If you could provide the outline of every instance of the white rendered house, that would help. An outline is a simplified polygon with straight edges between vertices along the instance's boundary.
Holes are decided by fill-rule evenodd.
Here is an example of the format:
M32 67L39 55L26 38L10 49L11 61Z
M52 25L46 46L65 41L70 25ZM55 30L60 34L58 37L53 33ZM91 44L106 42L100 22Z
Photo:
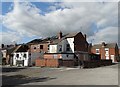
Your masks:
M17 52L13 53L13 65L18 66L28 66L29 64L29 53L27 52Z
M28 48L26 46L22 45L18 46L17 46L13 53L11 54L13 54L12 63L13 66L29 66L31 64L31 60L29 54L28 50L27 52Z

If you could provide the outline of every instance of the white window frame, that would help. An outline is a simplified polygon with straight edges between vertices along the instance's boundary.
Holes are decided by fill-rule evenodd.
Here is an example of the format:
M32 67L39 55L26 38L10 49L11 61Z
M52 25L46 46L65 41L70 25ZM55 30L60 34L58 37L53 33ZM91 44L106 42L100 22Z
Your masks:
M100 51L99 53L100 49L96 49L96 54L100 54ZM98 51L98 52L97 53L97 51Z
M105 48L105 54L108 55L109 55L109 48Z

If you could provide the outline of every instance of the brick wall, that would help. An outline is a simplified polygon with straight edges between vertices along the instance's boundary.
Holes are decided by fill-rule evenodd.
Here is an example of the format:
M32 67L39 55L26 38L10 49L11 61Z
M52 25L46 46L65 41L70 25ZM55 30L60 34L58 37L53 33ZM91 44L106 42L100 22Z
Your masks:
M40 53L38 52L33 52L35 53L31 53L31 62L33 66L35 64L35 60L40 57Z
M34 65L41 67L59 67L60 65L59 60L57 59L36 59L36 64Z
M54 59L36 59L36 64L35 65L39 67L58 67L62 66L69 67L73 67L74 65L74 61L72 60L68 60Z
M114 60L115 58L115 62L117 62L116 56L117 58L118 56L118 54L117 49L113 48L109 48L109 59L111 59L111 55L114 55L115 56ZM101 58L102 59L106 59L105 52L105 48L100 48L99 51ZM96 54L96 49L95 48L93 49L92 47L91 52Z
M48 52L48 43L43 43L45 44L35 44L30 46L30 51L31 53L36 52ZM43 46L43 49L40 48L40 45Z
M119 56L120 54L120 48L119 50Z
M75 43L75 51L81 51L88 52L88 44L85 37L81 34L83 33L80 33L76 35L75 38L74 45Z
M53 55L49 54L44 54L44 59L53 59Z
M45 61L45 59L36 59L35 66L39 66L42 67L46 66Z

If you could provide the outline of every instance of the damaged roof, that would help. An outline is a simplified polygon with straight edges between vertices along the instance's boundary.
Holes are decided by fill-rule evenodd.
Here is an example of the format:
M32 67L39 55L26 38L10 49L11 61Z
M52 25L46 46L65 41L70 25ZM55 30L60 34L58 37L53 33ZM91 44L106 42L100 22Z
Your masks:
M76 32L72 33L64 34L61 39L60 38L59 40L57 35L51 36L53 37L49 37L42 39L36 39L29 42L26 44L40 44L47 43L51 42L51 44L57 44L63 40L67 38L74 37L79 33L82 33L80 32Z
M15 47L7 49L7 55L9 55L17 48Z
M73 32L75 33L70 33L63 35L61 39L56 39L51 41L53 42L50 44L57 44L63 40L67 38L74 37L79 33L82 33L80 32Z
M67 38L71 37L75 37L78 33L78 32L73 32L75 33L70 33L65 36ZM80 33L81 32L79 32L79 33Z
M20 52L27 52L29 48L27 45L20 45L15 48L15 50L11 53Z

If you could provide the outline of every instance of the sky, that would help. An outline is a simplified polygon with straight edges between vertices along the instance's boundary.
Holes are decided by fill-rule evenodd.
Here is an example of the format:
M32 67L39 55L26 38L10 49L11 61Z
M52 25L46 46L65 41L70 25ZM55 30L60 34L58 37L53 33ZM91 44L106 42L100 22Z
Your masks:
M87 35L87 41L90 43L96 44L104 42L109 43L117 43L118 41L118 2L67 2L64 0L61 1L63 2L31 2L27 1L23 2L19 2L19 0L14 0L14 2L2 2L2 12L0 15L0 19L2 16L2 21L0 25L2 28L2 30L0 30L0 36L2 37L2 41L0 43L9 44L14 43L12 42L21 43L25 43L34 39L44 38L50 36L56 35L59 31L63 31L63 34L75 32L82 32L82 33Z

